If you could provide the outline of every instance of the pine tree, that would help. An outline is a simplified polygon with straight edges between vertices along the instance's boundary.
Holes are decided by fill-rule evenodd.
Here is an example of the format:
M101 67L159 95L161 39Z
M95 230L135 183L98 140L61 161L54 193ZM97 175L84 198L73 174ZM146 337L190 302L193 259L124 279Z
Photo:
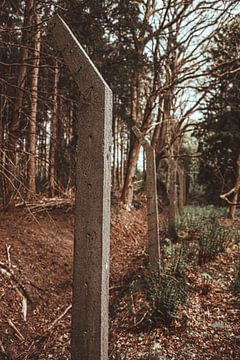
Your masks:
M211 91L206 104L206 109L204 112L205 120L197 133L200 140L200 149L202 152L202 156L200 164L200 171L199 180L205 187L207 200L218 203L220 194L227 192L236 185L237 179L237 167L240 150L240 69L239 51L240 49L240 17L237 16L227 24L223 26L215 37L209 55L211 63L211 76L210 87Z

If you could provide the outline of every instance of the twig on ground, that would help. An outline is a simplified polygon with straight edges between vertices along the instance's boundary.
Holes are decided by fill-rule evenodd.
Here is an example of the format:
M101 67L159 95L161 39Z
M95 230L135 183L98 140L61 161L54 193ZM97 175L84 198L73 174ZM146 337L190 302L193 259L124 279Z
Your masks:
M41 342L39 341L45 340L48 336L50 332L54 327L68 312L72 307L72 305L69 305L63 312L60 316L55 319L45 330L41 335L35 337L33 340L30 344L29 348L28 348L26 356L25 355L24 360L30 359L28 358L34 354L31 353L30 355L30 350L34 347L35 344Z
M74 203L73 199L65 198L54 198L50 199L42 198L44 199L35 202L27 203L27 202L16 204L16 207L21 207L26 206L31 212L36 213L57 208L68 207L72 207Z
M147 316L149 312L147 311L146 311L140 320L133 325L128 328L130 330L134 329L135 328L140 325L141 325L141 324L145 319Z
M11 251L11 245L6 245L7 258L8 262L9 269L13 268L12 267L11 258L10 249Z
M28 320L27 319L27 301L29 301L29 303L32 303L32 300L30 296L26 290L23 286L16 278L14 275L12 270L8 266L1 262L0 263L0 271L2 274L7 276L12 284L16 289L16 290L21 297L22 299L22 310L24 321Z
M131 297L132 305L133 319L133 324L135 327L136 323L136 311L134 302L134 298L132 292L131 293Z
M72 305L69 305L58 318L55 319L45 331L45 333L50 331L61 319L65 316L72 307Z
M9 320L8 318L8 323L10 327L14 330L15 334L19 339L20 340L25 340L24 336L20 333L22 332L20 332L10 318Z
M0 348L3 355L7 355L6 352L6 351L1 340L0 341Z
M33 302L30 296L27 291L17 278L15 276L12 270L5 264L1 262L0 263L0 271L2 274L7 276L12 281L13 285L15 285L25 298L31 303Z
M36 289L42 292L46 291L46 289L41 287L30 280L29 281L29 285L30 285Z
M72 307L72 305L69 305L63 312L60 316L55 319L45 330L42 334L36 337L37 340L39 341L45 338L49 334L50 330L52 330L55 326L68 312Z
M27 314L28 306L26 297L23 295L21 291L19 291L19 290L16 286L16 290L22 299L22 309L23 319L25 323L27 320Z

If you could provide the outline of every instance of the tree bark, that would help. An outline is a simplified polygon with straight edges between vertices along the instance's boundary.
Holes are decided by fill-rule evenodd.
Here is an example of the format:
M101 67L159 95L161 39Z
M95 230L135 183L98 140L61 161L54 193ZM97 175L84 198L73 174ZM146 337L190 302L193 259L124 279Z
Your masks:
M165 151L166 145L170 145L168 144L169 136L169 123L170 119L171 99L171 95L167 93L164 97L163 106L163 114L162 118L161 125L159 125L160 129L156 130L158 135L158 141L155 140L156 152L156 168L158 169L161 160L163 156ZM161 119L159 113L159 120Z
M239 152L238 158L236 164L236 169L237 169L236 173L237 173L236 177L235 190L232 200L232 204L230 204L229 211L229 215L228 213L229 218L234 219L237 207L238 200L240 187L240 154Z
M34 194L36 191L36 126L37 114L38 92L39 68L40 58L41 36L39 27L40 21L40 16L38 13L38 9L36 9L35 16L35 22L36 30L34 40L34 49L33 54L34 58L33 63L32 77L31 90L31 108L30 112L28 134L29 138L28 143L28 151L29 155L28 162L28 188L31 194Z
M130 150L128 158L127 169L126 175L122 192L121 199L124 204L128 207L130 207L132 203L133 199L133 185L135 172L139 153L140 145L138 141L135 136L130 135ZM140 74L136 71L135 71L132 78L131 102L131 117L133 125L137 125L139 121L139 98Z
M9 208L14 207L14 199L16 191L16 181L15 177L17 172L16 173L17 159L17 142L19 138L20 119L22 110L23 99L27 73L27 67L26 63L28 58L29 48L28 50L29 31L29 27L32 23L33 7L33 0L26 0L21 44L19 58L19 64L20 62L17 84L16 95L16 99L13 111L12 119L11 119L9 127L8 144L8 155L6 158L6 193L4 201L4 207Z
M122 191L124 184L125 166L125 136L124 125L122 122L121 129L121 152L120 169L120 175L119 173L120 178L119 185L120 183L120 188Z
M55 176L58 186L61 191L66 191L68 186L70 183L70 174L69 163L66 164L66 150L67 144L69 144L71 140L70 128L72 125L71 121L72 117L72 104L67 108L69 117L68 119L69 123L67 125L66 134L64 127L63 117L58 116L57 121L56 151L55 156L56 161L55 172ZM58 106L58 114L62 114L64 111L63 103L63 99L60 95Z
M151 115L154 107L154 103L156 98L156 90L158 75L155 71L153 83L153 88L149 97L148 97L144 112L142 120L140 114L140 102L142 73L143 69L142 61L146 44L146 32L151 15L155 5L148 0L146 6L145 12L141 29L139 34L135 33L134 39L136 60L135 67L132 78L131 93L131 118L132 122L131 126L137 126L142 129L140 130L144 133L148 128L151 123ZM129 207L131 205L133 198L133 181L137 163L140 146L138 141L134 140L129 155L128 167L121 198L124 204L125 204Z
M112 174L112 178L113 190L116 190L117 186L117 182L118 164L118 120L116 115L114 119L113 134L113 161Z
M55 196L56 170L56 157L57 135L57 121L58 99L58 92L59 72L59 68L58 63L56 60L55 66L54 79L53 100L53 104L51 122L51 137L50 141L49 160L49 185L50 197L54 197Z
M137 139L135 139L133 144L130 150L128 161L126 178L125 179L124 185L121 198L122 202L128 207L130 207L132 203L133 199L133 186L136 167L140 148L140 145Z
M0 95L0 198L1 196L3 200L4 198L4 186L3 171L2 171L4 167L4 155L3 142L4 137L3 118L3 103L4 99L2 95ZM3 206L3 203L2 204Z

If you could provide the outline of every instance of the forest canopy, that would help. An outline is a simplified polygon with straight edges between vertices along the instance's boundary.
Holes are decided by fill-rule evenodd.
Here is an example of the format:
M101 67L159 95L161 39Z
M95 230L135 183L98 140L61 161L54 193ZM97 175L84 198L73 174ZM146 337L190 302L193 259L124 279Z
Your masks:
M239 109L238 105L239 81L239 19L237 15L238 1L197 0L193 1L103 1L45 1L29 0L16 2L4 0L1 5L1 80L0 88L1 98L0 146L1 150L1 179L0 194L3 208L13 207L15 203L29 199L39 193L64 196L75 187L75 152L79 98L80 94L60 55L53 50L47 29L47 22L57 13L64 18L109 84L114 94L112 163L112 190L120 192L122 202L128 206L132 205L135 180L143 179L146 166L144 151L132 130L137 125L143 134L147 134L156 153L156 162L161 191L168 197L171 186L167 181L172 177L165 175L173 172L173 182L178 186L180 173L184 173L187 190L190 196L190 189L203 185L205 201L217 202L221 193L229 190L236 182L236 160L238 156ZM195 156L194 146L186 147L189 132L193 132L199 141L199 161ZM195 165L185 168L187 155ZM191 168L198 169L199 175L186 174ZM197 179L196 185L190 181ZM172 193L177 195L177 187ZM201 124L202 113L204 119Z

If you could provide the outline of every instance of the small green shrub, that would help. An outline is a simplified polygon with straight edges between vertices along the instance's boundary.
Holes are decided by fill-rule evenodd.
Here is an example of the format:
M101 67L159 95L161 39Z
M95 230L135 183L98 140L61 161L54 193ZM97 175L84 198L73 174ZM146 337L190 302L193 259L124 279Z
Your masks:
M213 219L204 225L206 226L200 231L198 240L199 248L198 258L199 266L209 261L214 260L219 253L224 251L225 249L234 238L233 232L224 228L218 223L216 219Z
M177 226L178 234L178 241L182 243L183 245L184 260L189 263L196 262L201 265L209 261L214 260L219 253L225 250L226 247L232 242L236 242L239 237L234 229L227 229L220 225L219 221L219 217L226 215L226 208L216 208L212 206L203 206L205 207L197 206L190 206L185 208L182 214L178 218ZM166 231L167 225L162 231Z
M172 276L167 274L163 274L159 282L159 283L153 280L152 279L150 291L151 305L151 314L150 319L153 323L160 322L166 325L171 325L172 320L176 318L179 306L185 302L187 298L187 286L185 277L180 277Z
M185 266L183 262L181 245L172 245L166 250L164 258L163 267L160 275L157 273L150 273L149 277L146 282L146 286L150 310L148 318L149 322L154 323L159 322L169 326L176 317L180 305L187 301L188 293L187 279L185 273Z
M240 254L239 256L238 263L236 269L236 274L234 282L233 287L234 292L240 294Z

